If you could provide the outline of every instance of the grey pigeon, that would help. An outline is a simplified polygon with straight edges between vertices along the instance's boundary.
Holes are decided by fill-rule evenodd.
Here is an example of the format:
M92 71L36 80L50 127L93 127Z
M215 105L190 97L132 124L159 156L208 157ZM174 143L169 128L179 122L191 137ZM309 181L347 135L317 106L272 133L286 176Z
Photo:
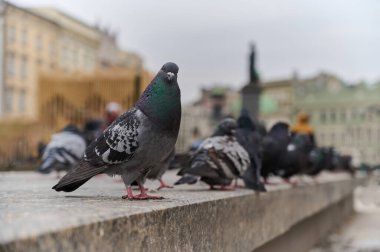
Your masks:
M156 189L159 190L165 188L173 188L173 187L168 185L163 181L162 176L169 168L170 164L173 160L175 156L175 150L173 149L170 154L166 157L165 157L147 174L147 178L153 180L159 180L160 184L160 186Z
M267 135L263 139L262 144L262 148L263 158L262 165L261 174L266 184L270 184L267 179L270 175L277 174L281 166L282 166L287 155L287 149L289 142L290 144L289 126L287 123L281 122L277 122L270 130Z
M261 150L261 146L262 138L256 126L251 119L247 110L243 109L242 112L237 121L238 125L236 132L236 136L237 140L245 149L248 153L250 157L251 164L243 176L246 187L250 188L256 191L262 192L266 191L264 184L260 180L261 175L262 155Z
M69 170L75 166L79 161L82 157L86 148L86 143L84 138L81 134L78 128L74 125L70 125L66 126L62 131L53 135L51 140L44 150L42 156L42 163L39 167L37 171L44 174L50 173L54 170L58 172L64 170Z
M179 175L184 175L183 178L176 182L176 184L193 183L194 176L199 177L205 182L210 185L212 190L217 184L222 190L227 189L234 189L234 187L228 188L232 181L242 176L249 166L250 162L249 154L247 152L237 141L235 137L235 132L237 125L235 120L229 118L223 120L218 126L212 137L205 139L192 158L190 166L180 171Z
M53 188L58 191L63 191L70 192L75 190L91 178L97 174L104 173L111 175L121 175L127 189L127 195L122 197L126 199L161 199L162 197L148 195L143 185L146 177L162 159L169 156L173 149L178 136L181 114L180 90L177 82L178 66L173 63L166 63L151 82L137 102L131 109L123 114L117 119L94 141L90 144L86 150L83 158L76 167L63 177ZM137 181L141 192L139 195L133 195L132 190L130 185L133 181Z

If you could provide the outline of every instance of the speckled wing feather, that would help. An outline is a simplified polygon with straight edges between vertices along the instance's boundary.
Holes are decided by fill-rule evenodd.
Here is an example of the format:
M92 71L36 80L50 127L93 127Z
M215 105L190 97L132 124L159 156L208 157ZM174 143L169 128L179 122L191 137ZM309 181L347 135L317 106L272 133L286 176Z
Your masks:
M131 159L139 146L137 138L139 134L138 129L140 125L140 121L138 116L139 112L138 109L134 108L121 116L108 127L95 141L90 144L85 153L84 160L96 166L118 164L125 162Z
M219 136L215 137L212 137L205 140L200 147L198 151L203 150L208 150L210 158L208 162L211 167L217 169L221 168L226 175L230 177L242 176L244 172L250 164L249 156L245 149L237 142L235 137L223 136Z

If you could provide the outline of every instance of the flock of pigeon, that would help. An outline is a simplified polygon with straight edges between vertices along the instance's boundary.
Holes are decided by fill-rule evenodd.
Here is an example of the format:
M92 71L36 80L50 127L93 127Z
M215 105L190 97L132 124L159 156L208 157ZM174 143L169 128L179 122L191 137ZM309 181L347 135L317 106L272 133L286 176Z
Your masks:
M178 66L173 63L166 63L151 82L137 102L131 109L123 114L87 145L84 135L74 126L70 125L54 135L42 154L42 163L38 170L42 173L48 173L53 170L69 170L53 188L57 191L72 192L94 176L103 173L110 175L120 175L127 189L127 194L122 198L132 200L159 199L163 197L147 194L144 184L146 178L160 180L160 188L169 187L162 179L162 175L171 167L180 167L178 174L182 177L175 184L192 184L200 180L208 184L211 189L232 190L236 188L238 178L243 179L246 187L263 193L270 175L280 176L288 183L293 175L303 174L314 176L324 169L332 170L339 169L352 170L350 156L341 156L331 148L314 148L309 136L300 134L293 135L289 134L289 124L278 122L267 132L258 124L253 122L245 110L237 120L228 117L219 123L213 135L203 141L197 149L191 151L178 161L179 155L175 155L174 148L178 135L181 117L180 89L177 82ZM141 194L133 194L131 184L137 184Z

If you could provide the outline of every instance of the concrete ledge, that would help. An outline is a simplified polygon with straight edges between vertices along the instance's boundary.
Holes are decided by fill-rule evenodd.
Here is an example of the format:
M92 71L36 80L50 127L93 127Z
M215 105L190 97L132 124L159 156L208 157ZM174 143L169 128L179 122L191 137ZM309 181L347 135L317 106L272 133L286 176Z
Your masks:
M352 190L358 185L364 183L365 178L352 179L345 175L327 175L320 178L320 184L290 188L286 186L274 187L266 194L256 194L249 190L243 189L231 192L208 191L206 186L201 185L180 187L159 192L167 198L162 201L134 202L122 200L123 184L105 176L98 176L72 194L57 193L49 188L57 181L53 176L45 177L30 173L1 173L0 181L0 251L142 251L251 251L259 248L263 251L264 247L289 232L307 219L333 208L335 212L349 213L352 206ZM166 178L170 183L176 179L174 173L169 173ZM147 185L152 188L158 184Z

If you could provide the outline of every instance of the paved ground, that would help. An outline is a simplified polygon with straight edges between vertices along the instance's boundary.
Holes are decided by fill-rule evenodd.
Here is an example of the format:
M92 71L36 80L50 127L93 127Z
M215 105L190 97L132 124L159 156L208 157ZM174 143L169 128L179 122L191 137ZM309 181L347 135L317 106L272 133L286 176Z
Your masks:
M318 245L312 250L309 252L376 252L380 252L380 180L372 180L368 186L358 188L355 193L355 208L358 213L354 216L346 223Z

